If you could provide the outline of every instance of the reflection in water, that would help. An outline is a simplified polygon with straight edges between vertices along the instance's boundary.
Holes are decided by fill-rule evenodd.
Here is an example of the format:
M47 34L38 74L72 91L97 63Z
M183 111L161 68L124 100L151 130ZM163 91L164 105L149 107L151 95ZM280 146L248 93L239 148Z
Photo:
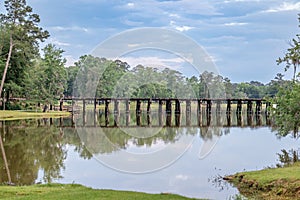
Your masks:
M2 137L0 133L0 143L2 155L3 160L5 167L5 169L7 173L8 184L12 184L12 182L10 172L8 165L6 154L4 147ZM5 131L5 122L2 122L3 131L4 135L6 134Z
M95 115L95 113L87 111L83 121L81 115L65 119L50 119L28 120L10 121L6 122L6 127L2 122L1 135L3 140L4 149L6 153L8 166L11 171L11 181L16 184L34 184L37 178L39 169L44 172L43 179L44 182L50 182L61 177L61 170L64 169L64 161L67 155L66 145L73 145L82 158L89 159L97 154L109 154L126 149L130 146L153 148L158 144L174 144L179 141L179 138L185 135L194 136L199 135L203 141L206 141L200 152L199 157L201 158L210 152L209 147L215 144L217 139L223 135L229 134L230 131L229 126L234 124L243 126L244 121L249 121L248 117L233 114L229 116L220 114L207 116L201 115L201 125L196 113L179 114L149 113L147 114L141 113L136 116L135 113L116 114L108 114L104 116L101 111ZM91 126L95 127L102 126L101 133L96 131L92 134L84 134L79 137L75 128L74 124L88 127ZM2 163L0 183L9 181L9 176L5 176L5 158ZM132 129L137 126L146 127L152 127L152 131L157 127L157 132L147 134L147 128L137 129ZM118 125L128 125L127 130L125 127L121 128L112 128ZM259 124L261 125L267 121L260 120ZM252 127L253 115L251 122L247 124ZM170 128L164 127L165 125L170 126Z
M11 176L12 182L21 185L27 185L36 183L39 176L42 172L42 182L52 182L60 179L65 168L65 161L68 155L69 147L72 147L82 159L90 159L97 156L108 157L126 152L141 154L156 152L168 146L176 145L182 138L196 138L202 142L198 158L202 158L209 154L213 146L220 137L230 134L231 127L239 127L239 130L256 128L270 125L270 120L264 115L258 116L254 114L243 115L233 112L231 115L224 113L213 114L206 116L205 111L200 116L195 112L170 113L169 115L164 113L152 112L147 113L141 112L137 117L135 112L121 113L106 113L100 110L96 114L87 110L84 117L81 115L74 115L70 118L9 121L0 128L4 148L6 153L8 166L11 172ZM0 166L0 183L8 182L4 163L1 159ZM286 161L295 160L295 154L288 152L283 152L279 160ZM92 130L85 133L79 134L78 130L83 126L85 130ZM184 176L178 175L180 177L184 179ZM100 126L101 132L98 131Z
M279 162L281 162L276 166L279 167L288 166L292 164L300 161L300 158L299 149L297 150L292 149L288 150L282 149L280 153L277 153L277 154L279 158Z

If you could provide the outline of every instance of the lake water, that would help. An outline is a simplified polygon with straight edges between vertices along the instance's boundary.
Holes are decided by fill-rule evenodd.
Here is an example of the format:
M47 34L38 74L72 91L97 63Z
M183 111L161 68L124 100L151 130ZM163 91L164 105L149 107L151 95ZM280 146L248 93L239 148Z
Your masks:
M229 199L239 192L228 184L218 182L218 177L243 171L256 170L274 166L279 163L278 155L283 150L299 149L299 141L289 136L280 139L269 125L269 122L264 115L258 118L254 115L249 117L232 115L229 122L227 116L216 117L213 115L211 119L204 117L199 127L199 119L193 115L182 115L177 119L173 114L170 121L165 114L160 120L157 114L152 112L151 116L141 115L141 119L136 118L134 114L117 116L113 115L105 116L100 112L95 116L92 111L84 116L78 115L73 118L57 119L37 119L0 122L0 130L13 183L20 184L32 184L41 182L76 183L94 188L139 191L151 193L173 193L191 197L215 199ZM0 182L7 182L6 170L1 158ZM117 127L114 118L118 121Z

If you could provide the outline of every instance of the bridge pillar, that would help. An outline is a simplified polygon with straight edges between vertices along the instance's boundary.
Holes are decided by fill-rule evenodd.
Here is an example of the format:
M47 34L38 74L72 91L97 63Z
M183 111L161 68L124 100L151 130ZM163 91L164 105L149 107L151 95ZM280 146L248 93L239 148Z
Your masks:
M147 112L148 114L151 113L151 108L152 100L150 98L148 101L147 108Z
M227 104L226 113L229 114L231 113L231 100L229 99L227 99Z
M216 113L219 114L221 113L221 102L222 101L218 100L216 102Z
M207 104L206 109L207 115L210 115L211 114L212 102L211 100L207 100Z
M166 102L166 112L167 114L171 114L172 112L172 103L170 99L167 99Z
M180 102L177 98L175 101L175 114L180 114L181 112L180 106Z
M191 100L186 100L186 125L189 126L191 125Z
M247 102L247 113L252 113L252 109L253 105L252 107L252 102L253 101L249 100Z
M130 100L126 100L125 105L126 113L129 113L130 115Z
M136 102L136 113L139 114L141 113L141 100L138 99Z
M236 112L239 114L243 113L242 112L242 100L238 100L237 103L237 108Z
M260 114L261 112L262 104L261 100L257 100L256 103L256 114Z

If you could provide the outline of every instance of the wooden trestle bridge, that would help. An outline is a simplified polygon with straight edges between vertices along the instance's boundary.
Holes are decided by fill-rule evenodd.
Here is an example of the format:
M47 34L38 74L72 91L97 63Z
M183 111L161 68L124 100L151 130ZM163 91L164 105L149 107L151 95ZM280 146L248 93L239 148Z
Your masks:
M105 118L104 128L112 125L112 127L123 126L127 127L132 126L131 115L135 112L134 116L135 126L177 126L194 126L193 122L197 121L197 126L211 126L211 117L214 112L215 113L217 126L221 114L226 114L227 122L226 126L231 126L231 119L232 115L236 116L238 126L242 124L242 115L247 114L247 124L251 124L253 113L256 117L257 124L259 125L261 120L261 114L265 114L268 118L270 105L272 104L264 99L258 99L254 98L244 99L239 98L221 99L203 98L199 99L169 98L65 98L60 100L60 110L66 110L62 103L68 102L68 109L71 113L79 112L83 120L77 125L82 126L88 126L93 124L86 123L87 111L87 105L89 105L89 109L91 112L91 105L93 105L94 117L92 117L94 126L100 125L97 121L97 114L101 113L100 118L103 114ZM113 114L113 124L109 123L111 114ZM183 113L185 120L184 124L181 123L182 118L181 117ZM152 123L152 117L157 117L157 121ZM97 111L98 105L102 105L101 110ZM123 116L123 122L120 122L120 115ZM142 122L142 118L148 122L146 124ZM144 118L147 114L147 120ZM175 119L172 124L172 118ZM191 119L196 117L198 119Z
M228 114L232 113L233 109L232 105L236 105L235 113L242 113L243 105L246 104L246 112L249 113L261 114L263 109L263 104L265 104L265 110L266 114L271 103L264 99L254 98L235 98L221 99L205 98L195 99L173 98L77 98L75 97L71 98L65 98L61 99L60 104L60 110L63 110L63 101L72 101L73 106L75 102L82 101L83 112L85 112L87 103L91 104L92 103L94 104L94 108L96 111L97 105L104 104L105 106L105 113L110 112L109 107L110 103L114 103L114 113L120 113L120 102L125 103L125 112L127 113L131 111L131 102L135 102L135 109L136 113L142 113L141 104L143 103L147 103L147 113L151 113L151 106L153 102L158 103L158 112L164 112L163 106L165 105L165 111L167 114L173 112L172 108L174 107L175 114L181 114L182 110L181 108L181 104L186 104L186 112L191 112L191 107L192 103L197 103L197 109L198 113L202 113L203 108L205 108L207 114L211 114L213 105L215 106L216 113L220 113L222 109L221 108L221 104L226 105L226 113ZM175 107L171 106L175 103ZM73 107L70 111L74 111Z

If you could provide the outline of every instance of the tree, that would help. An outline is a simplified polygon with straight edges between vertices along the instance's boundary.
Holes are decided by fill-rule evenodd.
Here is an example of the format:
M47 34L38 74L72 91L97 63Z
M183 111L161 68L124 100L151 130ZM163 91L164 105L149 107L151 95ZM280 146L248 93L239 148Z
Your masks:
M0 14L1 25L2 29L5 33L5 38L4 45L2 42L2 50L5 57L5 64L0 87L0 95L1 95L9 67L12 70L17 67L23 68L31 60L32 56L38 54L38 47L39 41L43 42L47 38L49 37L49 33L38 26L38 24L40 21L39 15L32 13L32 8L26 5L26 0L5 0L4 5L6 9L6 14ZM21 60L23 63L19 63ZM19 56L22 55L22 57Z
M67 74L65 66L66 60L62 55L64 51L52 44L49 44L43 49L44 55L42 58L36 60L34 65L30 69L26 71L27 78L24 79L25 89L27 92L25 96L33 100L43 100L47 102L51 102L61 97L67 88Z
M297 80L296 79L296 71L300 64L300 35L297 34L295 39L294 37L290 43L290 48L287 49L287 52L283 58L279 58L277 61L277 64L285 63L286 65L284 69L285 69L286 72L290 67L293 67L293 81ZM299 24L300 22L300 13L298 18ZM300 25L299 26L300 28Z

